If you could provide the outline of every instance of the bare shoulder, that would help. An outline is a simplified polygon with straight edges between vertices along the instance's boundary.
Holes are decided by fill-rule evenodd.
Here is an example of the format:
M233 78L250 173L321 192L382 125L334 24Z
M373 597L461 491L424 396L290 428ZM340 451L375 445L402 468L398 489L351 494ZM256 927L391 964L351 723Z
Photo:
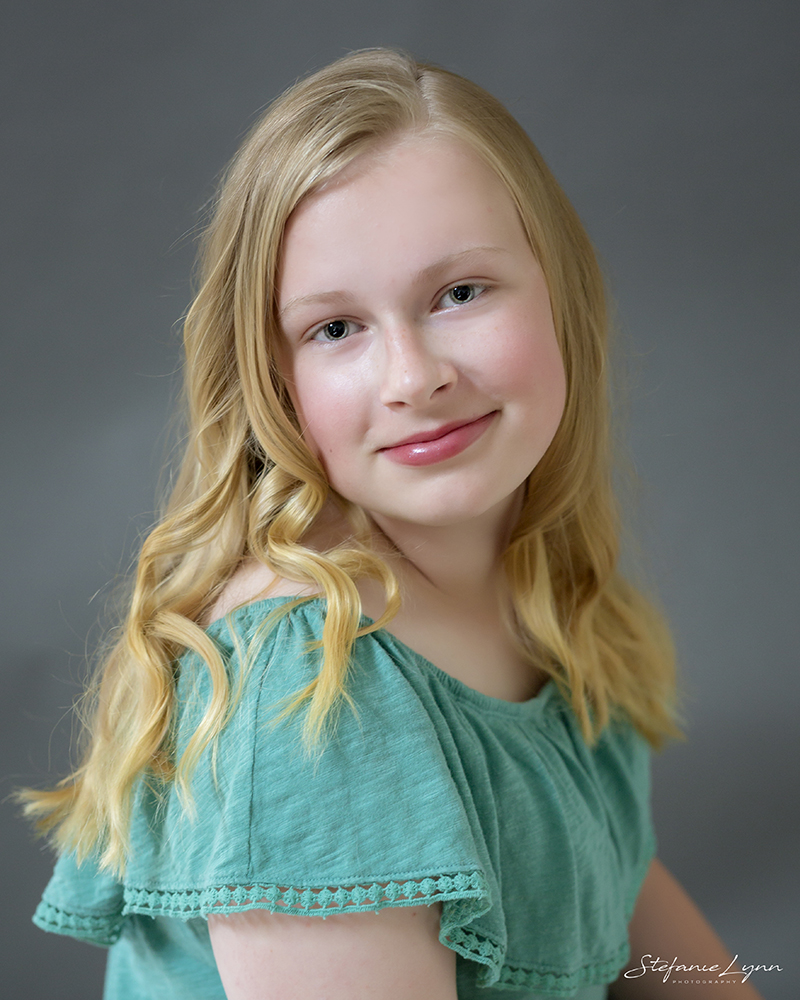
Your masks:
M310 585L280 577L266 565L253 558L249 558L242 561L229 579L207 615L207 624L216 621L238 607L269 597L284 597L303 596L318 592Z
M243 560L228 580L206 617L206 625L224 616L236 608L264 598L307 596L321 593L320 589L312 584L292 580L278 576L269 566L252 557ZM351 533L340 512L329 506L320 515L310 531L303 537L302 546L323 554L338 545Z
M267 995L285 998L325 997L329 1000L352 1000L361 996L377 1000L456 1000L455 953L439 942L440 905L388 908L376 912L330 914L325 918L256 910L227 916L209 915L208 925L215 958L228 1000L260 1000Z

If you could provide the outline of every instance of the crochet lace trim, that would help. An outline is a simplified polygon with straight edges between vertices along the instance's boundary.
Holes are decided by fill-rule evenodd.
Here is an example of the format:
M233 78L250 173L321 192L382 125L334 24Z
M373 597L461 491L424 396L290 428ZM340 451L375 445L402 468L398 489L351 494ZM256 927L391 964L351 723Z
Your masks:
M613 981L630 956L627 943L623 944L612 957L602 962L597 962L569 972L560 972L532 966L521 966L505 962L504 949L498 944L466 927L455 926L447 933L445 940L448 945L464 957L488 967L479 978L480 985L499 987L534 989L556 996L572 996L580 987Z
M119 939L124 917L118 912L103 915L87 915L61 909L43 900L37 908L33 919L35 924L45 931L65 934L101 945L111 946Z
M571 996L581 987L610 983L616 978L628 959L629 952L627 944L621 946L613 957L602 962L597 962L568 973L562 973L525 968L508 964L502 968L497 984L501 986L529 988L536 989L557 996Z
M249 885L214 887L201 890L154 890L126 888L124 909L106 914L87 915L61 909L45 901L39 904L33 920L43 930L66 934L109 947L119 939L126 914L161 915L190 919L224 909L234 911L258 908L320 915L344 909L351 911L375 910L387 906L454 901L447 913L450 925L443 937L448 946L461 955L486 967L480 979L481 985L540 990L554 996L570 996L581 986L611 982L628 959L627 943L623 944L614 956L602 962L564 973L505 962L504 947L490 939L456 922L476 917L475 901L487 897L488 889L482 872L474 871L468 873L340 887L298 888L254 883Z
M231 886L219 886L190 890L169 890L126 887L124 913L156 914L188 918L212 913L224 908L227 912L259 908L275 911L286 910L307 914L320 914L345 909L352 911L374 910L393 905L429 904L455 899L488 897L488 887L482 872L474 871L449 875L344 886L311 887L301 888L259 883Z

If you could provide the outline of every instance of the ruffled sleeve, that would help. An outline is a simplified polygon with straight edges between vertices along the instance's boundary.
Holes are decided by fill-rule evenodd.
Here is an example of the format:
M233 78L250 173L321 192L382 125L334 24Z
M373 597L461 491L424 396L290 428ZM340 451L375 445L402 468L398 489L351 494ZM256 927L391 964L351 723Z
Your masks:
M320 755L308 756L300 742L303 713L275 725L282 699L304 687L319 671L318 656L306 650L318 637L322 621L320 607L300 608L281 619L254 660L235 714L218 741L216 768L210 751L204 755L193 780L194 816L185 810L172 789L162 804L156 791L141 786L132 833L134 848L124 882L125 913L188 917L259 908L319 915L344 910L373 910L384 906L459 901L458 920L469 920L490 906L485 865L434 729L417 696L376 643L360 643L348 686L357 714L345 705ZM209 695L206 670L196 657L186 657L180 681L182 707L178 752L197 725ZM232 635L223 627L216 636L225 654L238 666ZM240 648L248 648L259 622L239 619L245 630L238 638Z

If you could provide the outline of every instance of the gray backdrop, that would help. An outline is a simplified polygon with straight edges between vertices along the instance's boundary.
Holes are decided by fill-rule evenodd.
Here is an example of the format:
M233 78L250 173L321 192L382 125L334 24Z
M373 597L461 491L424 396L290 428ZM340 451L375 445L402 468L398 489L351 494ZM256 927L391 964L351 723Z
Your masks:
M151 515L179 359L177 323L187 303L198 211L256 112L296 77L353 48L390 43L470 76L507 103L534 138L579 210L604 260L630 357L627 435L640 481L638 523L650 570L674 624L687 696L688 740L656 758L654 802L661 853L742 961L784 966L753 980L767 998L797 997L798 658L797 595L798 290L798 37L800 6L790 0L493 0L273 2L58 2L6 0L0 70L6 85L3 169L3 486L2 793L63 771L70 734L64 713L78 689L86 640ZM39 932L28 921L52 863L7 802L3 805L2 914L3 984L9 998L99 998L104 952Z

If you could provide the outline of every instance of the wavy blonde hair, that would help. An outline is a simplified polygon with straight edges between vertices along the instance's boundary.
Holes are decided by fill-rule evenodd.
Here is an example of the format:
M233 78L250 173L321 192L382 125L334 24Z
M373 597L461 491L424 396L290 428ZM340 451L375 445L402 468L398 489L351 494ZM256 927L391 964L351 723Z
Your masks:
M653 607L617 572L618 528L611 488L606 378L607 322L603 285L595 255L575 212L523 129L501 104L476 84L388 49L353 53L294 85L271 106L250 134L224 178L202 248L199 291L185 321L185 385L190 436L183 465L162 519L143 544L123 634L104 662L94 692L83 761L54 791L25 791L26 807L63 849L99 854L101 866L120 872L125 867L133 786L144 773L177 785L184 794L197 759L226 724L237 697L219 650L199 624L239 562L248 555L266 563L280 576L311 584L327 598L320 676L297 695L289 710L307 704L304 733L310 743L318 741L331 714L346 695L347 665L356 636L386 624L399 605L397 582L385 562L370 548L369 521L363 512L335 496L353 526L352 538L324 554L302 544L332 493L320 465L305 443L275 360L279 330L275 293L282 237L289 216L303 198L365 151L406 134L443 135L463 142L478 154L506 185L547 281L567 380L566 408L554 441L528 480L524 506L504 558L513 604L513 629L523 650L554 677L569 699L590 743L616 712L623 712L654 747L678 732L673 721L674 673L670 637ZM175 761L171 742L177 659L185 649L196 650L208 668L214 690L206 712L181 759ZM359 629L361 608L356 581L366 575L383 582L387 596L386 612L370 629Z

